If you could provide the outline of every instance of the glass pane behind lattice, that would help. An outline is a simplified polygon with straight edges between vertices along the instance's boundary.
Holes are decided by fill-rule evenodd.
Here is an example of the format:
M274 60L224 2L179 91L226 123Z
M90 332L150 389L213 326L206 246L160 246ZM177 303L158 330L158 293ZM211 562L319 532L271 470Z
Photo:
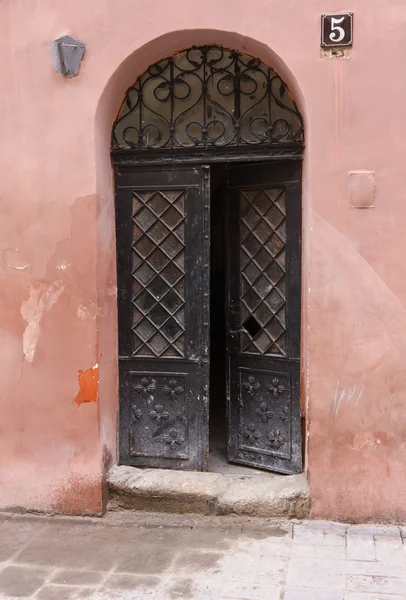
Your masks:
M184 191L180 190L133 191L133 212L132 216L134 237L132 246L133 254L132 269L133 285L133 356L164 357L184 357L184 333L185 329L184 316L185 293L184 288L184 226L185 222L184 199Z
M285 331L286 313L285 280L286 275L285 252L286 239L285 224L286 217L285 202L285 193L283 188L240 191L240 282L242 326L245 330L241 338L241 351L246 353L286 355Z

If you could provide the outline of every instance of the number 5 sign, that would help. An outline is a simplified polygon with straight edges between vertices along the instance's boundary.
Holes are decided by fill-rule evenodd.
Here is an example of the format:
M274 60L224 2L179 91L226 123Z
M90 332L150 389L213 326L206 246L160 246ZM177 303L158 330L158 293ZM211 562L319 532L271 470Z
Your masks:
M321 18L321 47L328 47L351 46L353 42L353 13L343 13L341 14L323 14Z

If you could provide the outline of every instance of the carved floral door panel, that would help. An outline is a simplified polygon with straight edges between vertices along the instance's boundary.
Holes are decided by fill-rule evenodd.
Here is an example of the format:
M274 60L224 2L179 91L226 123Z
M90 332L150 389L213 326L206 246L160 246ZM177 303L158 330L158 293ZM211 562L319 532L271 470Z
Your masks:
M116 200L120 406L119 417L119 441L120 463L136 466L203 470L207 469L208 433L208 397L209 268L209 167L167 167L157 168L117 167L115 172Z
M300 325L301 301L301 162L294 161L290 163L254 164L228 168L228 298L229 306L227 318L228 390L228 456L231 461L284 473L296 473L302 470L301 424L300 413Z

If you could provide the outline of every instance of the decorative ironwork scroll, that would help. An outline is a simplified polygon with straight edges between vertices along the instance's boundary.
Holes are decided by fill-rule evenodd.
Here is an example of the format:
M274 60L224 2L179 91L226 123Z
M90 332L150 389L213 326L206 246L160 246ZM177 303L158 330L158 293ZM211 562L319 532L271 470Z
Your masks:
M286 85L276 73L256 58L216 46L192 47L172 57L164 59L149 68L128 90L113 129L112 149L171 149L193 147L222 147L246 145L268 145L283 142L303 142L303 120Z

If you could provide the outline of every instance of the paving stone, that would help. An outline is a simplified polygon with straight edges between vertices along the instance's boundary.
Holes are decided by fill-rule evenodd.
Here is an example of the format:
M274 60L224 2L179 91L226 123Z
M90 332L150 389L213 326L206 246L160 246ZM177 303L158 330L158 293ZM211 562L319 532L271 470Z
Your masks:
M255 578L260 583L264 583L276 585L276 586L281 585L285 582L288 560L285 558L277 558L266 556L261 556Z
M404 545L401 537L399 535L395 536L375 536L375 547L377 559L384 562L395 562L406 565L406 546Z
M155 544L172 547L183 548L190 533L190 529L180 528L166 528L160 527L158 528L144 528L140 531L140 535L138 535L138 530L136 537L138 542L150 544Z
M69 570L62 570L64 571L59 571L54 574L51 579L51 582L57 584L73 585L78 586L93 586L101 584L104 577L104 573L98 572L85 571Z
M127 552L118 551L116 554L117 571L122 572L140 574L154 574L162 572L169 569L174 559L177 550L162 546L157 545L137 544Z
M351 575L356 575L381 576L389 577L406 578L406 565L395 563L384 563L377 561L372 562L364 561L348 561L347 566L347 573Z
M331 546L345 546L345 533L341 531L330 531L326 532L323 528L312 529L307 527L308 528L303 529L295 527L293 535L293 544L299 543L300 544Z
M91 600L160 600L168 600L167 598L165 599L161 596L159 596L157 591L150 589L123 590L123 589L116 590L110 589L97 591L91 598Z
M345 560L346 556L345 546L341 545L337 546L333 545L312 545L310 550L308 545L304 544L292 544L289 550L289 555L299 558L308 558L310 554L313 559L336 560ZM283 553L281 556L285 556Z
M343 591L327 589L320 589L297 587L286 587L283 598L286 600L346 600L345 592Z
M220 597L221 583L212 581L208 582L197 581L195 584L193 600L218 600ZM162 600L167 600L167 596L163 596Z
M81 587L77 593L77 600L79 600L83 598L85 599L89 598L93 599L94 597L94 589L90 588L85 588Z
M81 535L74 531L72 535L56 536L50 536L47 530L44 535L40 535L29 543L25 547L16 558L16 562L21 563L41 565L53 564L56 566L72 568L82 568L92 570L107 570L113 566L115 559L114 549L110 544L101 545L93 538L88 537L88 532Z
M378 593L373 594L363 593L354 593L350 592L347 597L347 600L406 600L406 595L389 595Z
M196 590L195 581L190 577L185 577L171 582L171 583L164 588L169 598L191 598L195 597L197 593Z
M309 521L311 522L302 523L300 527L297 527L296 534L297 540L302 535L304 539L308 537L310 542L312 537L317 541L318 539L322 540L324 544L333 545L340 545L345 537L348 525L333 522L323 521Z
M58 530L48 529L41 533L27 545L17 558L16 562L41 565L50 564L60 567L99 571L111 569L115 563L118 555L130 555L138 546L136 529L101 528L76 525L72 530L66 527Z
M223 598L222 591L226 585L226 590L234 590L239 586L233 583L222 584L221 582L205 581L196 580L192 577L187 577L176 580L172 580L168 581L164 584L162 589L157 592L157 597L161 600L175 600L178 598L184 600L219 600ZM250 596L245 597L250 599ZM230 596L234 598L236 596Z
M219 581L208 581L196 580L193 576L185 577L175 577L166 581L157 593L157 597L160 600L164 600L180 598L183 600L187 600L191 599L196 600L219 600L221 597L221 591L222 583Z
M6 566L0 573L0 594L2 593L12 597L29 597L39 589L43 584L49 573L48 571L40 569L30 569L13 566Z
M90 598L94 592L94 589L90 588L81 588L62 585L46 585L39 590L35 596L35 600L77 600Z
M187 532L184 540L182 540L185 547L213 550L229 548L234 545L236 541L240 539L241 533L238 529L220 530L204 530L196 528Z
M174 519L175 526L171 526L171 515L166 515L167 525L145 526L145 519L130 517L128 525L123 515L112 524L107 521L75 518L60 519L24 516L0 521L0 548L6 549L4 561L0 565L0 599L7 600L26 598L32 600L170 600L374 600L406 600L406 558L399 527L351 526L326 522L281 523L262 519L253 519L245 524L220 518L221 527L204 527L205 518L193 517L194 527L182 526L181 518ZM156 519L151 515L151 522L162 523Z
M294 586L299 584L302 587L334 589L345 589L346 574L345 573L345 561L334 561L292 558L289 562L286 581L287 586ZM311 549L309 549L309 555L311 555Z
M326 527L334 526L334 522L324 520L322 519L313 521L311 520L298 520L293 519L292 522L295 525L300 525L301 528L308 531L312 530L313 531L324 531ZM342 524L337 524L340 526Z
M347 558L350 560L364 560L366 561L371 560L375 560L376 556L375 551L375 545L373 535L367 536L362 535L348 536L347 534Z
M277 543L283 542L291 540L293 533L293 525L289 522L284 522L276 524L265 520L258 519L252 520L242 525L242 536L252 539L262 539L266 538Z
M322 521L320 522L323 526L323 530L325 534L333 533L337 535L345 536L350 526L347 524L340 523L336 522Z
M375 526L375 531L374 536L376 537L380 536L389 537L399 537L400 535L400 527L398 526L384 526L379 525Z
M222 584L221 593L221 598L225 599L227 598L234 599L255 600L280 600L281 588L278 586L253 583L234 583L226 582Z
M239 551L235 552L226 553L222 560L218 564L215 569L220 573L220 577L225 581L238 582L254 582L260 560L258 555L251 555L239 547Z
M83 536L98 532L97 525L95 521L84 518L83 522L78 522L77 519L64 517L56 518L52 517L49 522L47 533L51 536L59 536L63 537L75 535ZM38 517L39 520L42 517Z
M35 521L27 521L24 523L19 523L18 526L11 520L7 520L1 524L0 545L0 561L5 561L9 559L23 548L28 542L34 538L43 530L48 529L48 523L45 519L39 523Z
M269 556L278 557L288 557L294 552L292 544L284 543L268 543L268 539L264 539L266 540L262 540L246 544L247 552L262 554ZM294 547L303 547L298 544Z
M377 545L381 545L391 547L398 547L403 545L402 538L400 534L400 530L398 530L392 535L382 535L378 534L373 536L375 541Z
M347 575L347 586L349 591L364 592L373 592L375 593L380 592L386 594L403 594L406 590L406 579L377 576L351 575Z
M49 526L66 524L70 526L89 524L94 525L100 523L101 519L98 517L81 516L78 521L78 516L55 514L35 514L26 512L24 513L13 513L12 518L14 522L23 522L25 521L41 523L45 520Z
M223 557L223 554L216 552L206 552L195 550L189 550L178 554L174 561L173 568L175 570L186 570L194 573L201 570L215 569Z
M295 525L293 529L293 543L297 543L316 544L323 543L324 539L324 532L322 528L312 527L307 525L303 525L299 526Z
M347 537L351 537L353 536L360 535L363 537L372 537L378 533L378 527L374 525L353 525L348 528L347 533Z
M157 587L161 581L158 577L152 576L140 576L129 574L113 574L105 581L104 587L108 589L123 589L132 590L136 589L141 591L144 590L153 590L155 592Z
M346 544L346 536L341 534L333 533L326 533L325 532L324 537L322 544L324 546L332 546L341 547L345 548Z

